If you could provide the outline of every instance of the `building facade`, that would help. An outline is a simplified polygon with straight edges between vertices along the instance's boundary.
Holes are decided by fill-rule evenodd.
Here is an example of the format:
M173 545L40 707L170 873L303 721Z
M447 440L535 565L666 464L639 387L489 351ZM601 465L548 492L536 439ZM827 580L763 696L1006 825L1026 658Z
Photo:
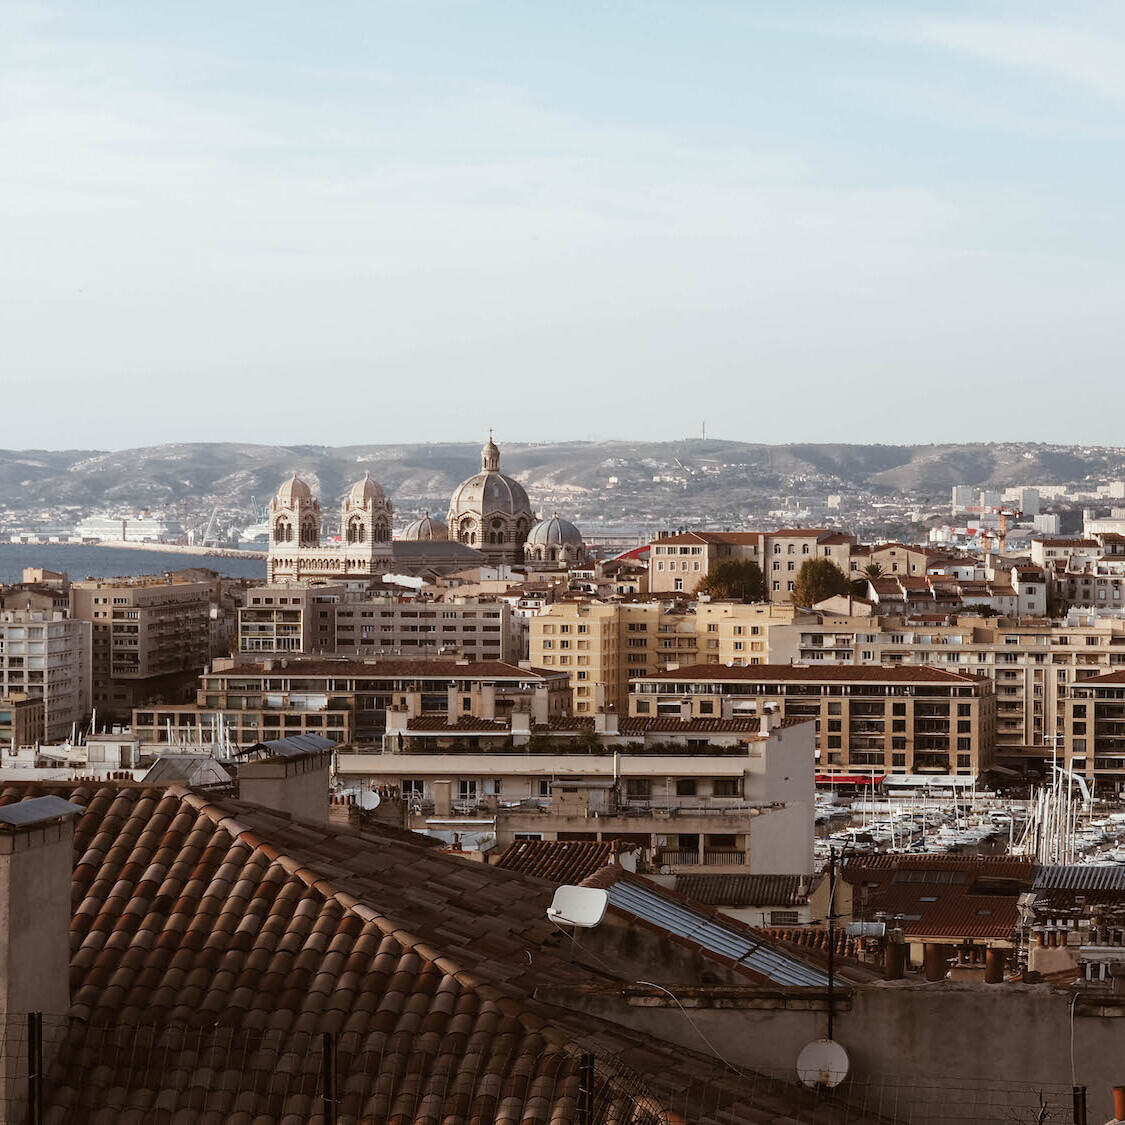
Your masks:
M699 665L663 671L632 683L629 715L643 717L673 715L724 718L763 714L774 708L782 717L816 719L818 772L822 775L920 773L978 776L994 763L996 705L991 683L971 675L924 667L812 667L769 665L744 668L721 665Z
M133 708L157 697L168 703L190 699L199 675L211 657L212 608L221 600L218 580L184 580L171 576L87 580L71 583L71 616L92 625L92 706L105 718L127 720Z
M0 610L0 696L12 697L25 694L43 700L45 740L59 743L70 737L73 729L84 724L91 711L91 626L89 622L68 617L59 612Z

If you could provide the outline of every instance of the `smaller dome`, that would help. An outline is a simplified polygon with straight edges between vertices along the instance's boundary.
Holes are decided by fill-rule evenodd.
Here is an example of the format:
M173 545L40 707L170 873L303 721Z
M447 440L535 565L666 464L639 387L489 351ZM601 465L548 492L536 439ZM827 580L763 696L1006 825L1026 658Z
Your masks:
M440 520L434 518L427 512L424 516L409 523L404 530L401 539L408 541L444 541L448 539L448 530L446 524Z
M551 517L537 522L529 531L526 543L526 547L557 547L564 546L583 547L584 543L581 533L575 525L559 517L557 513L553 513Z
M277 495L278 502L284 506L292 507L301 501L308 501L312 499L311 490L307 484L298 477L296 470L293 470L291 478L284 482L279 489Z
M383 490L377 482L371 479L369 471L365 471L364 478L354 484L349 493L349 502L356 504L365 504L370 501L382 502L385 498Z

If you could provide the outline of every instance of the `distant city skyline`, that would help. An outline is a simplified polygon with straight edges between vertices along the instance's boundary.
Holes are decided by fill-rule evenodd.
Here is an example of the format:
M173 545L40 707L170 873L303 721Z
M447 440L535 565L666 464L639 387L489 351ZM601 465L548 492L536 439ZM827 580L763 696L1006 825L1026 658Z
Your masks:
M1017 440L1116 445L1125 395L1119 315L1125 295L1125 227L1121 215L1125 10L1104 5L871 3L862 7L765 3L543 5L427 0L414 4L11 4L0 11L0 229L7 268L0 273L1 448L119 448L198 440L331 445L480 439L493 425L499 440L676 439L701 433L728 440L909 443Z

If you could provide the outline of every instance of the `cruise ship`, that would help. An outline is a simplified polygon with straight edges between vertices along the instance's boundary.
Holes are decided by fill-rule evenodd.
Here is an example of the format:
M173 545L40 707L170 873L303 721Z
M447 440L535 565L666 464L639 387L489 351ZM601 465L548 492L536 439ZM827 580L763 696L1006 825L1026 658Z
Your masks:
M139 514L111 515L102 513L86 517L74 528L74 538L81 540L89 540L123 542L163 542L183 534L179 528L169 523L163 515L153 515L143 512Z

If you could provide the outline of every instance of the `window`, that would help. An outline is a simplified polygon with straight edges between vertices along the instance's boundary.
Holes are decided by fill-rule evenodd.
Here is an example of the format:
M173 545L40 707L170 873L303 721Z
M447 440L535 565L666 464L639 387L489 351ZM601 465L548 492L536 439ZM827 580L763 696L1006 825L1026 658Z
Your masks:
M402 780L402 794L405 799L422 799L424 795L424 783L422 779L416 778L408 778Z
M475 800L477 796L477 783L476 779L460 779L458 783L458 794L460 800Z
M541 798L546 798L550 797L551 791L551 779L543 778L538 779L538 780L538 796Z
M651 795L651 780L647 778L633 778L626 780L626 796L632 798L649 798Z
M697 783L695 779L691 778L681 778L676 780L676 795L683 797L692 797L696 796L697 790Z
M777 926L799 924L799 912L794 910L774 910L770 912L770 926Z
M740 780L736 778L717 778L713 780L713 795L716 797L739 797Z

